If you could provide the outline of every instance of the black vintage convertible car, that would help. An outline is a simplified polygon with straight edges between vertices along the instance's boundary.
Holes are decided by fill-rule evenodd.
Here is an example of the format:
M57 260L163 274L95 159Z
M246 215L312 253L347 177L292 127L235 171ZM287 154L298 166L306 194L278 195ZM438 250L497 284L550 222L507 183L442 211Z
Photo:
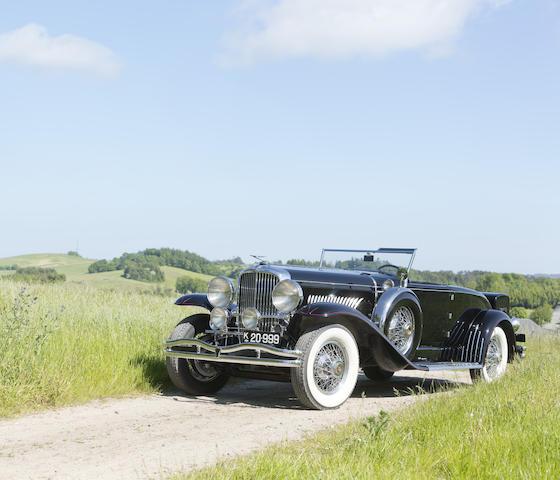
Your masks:
M416 249L381 248L370 250L324 249L318 266L313 268L270 264L263 261L241 272L236 283L225 277L217 277L210 281L207 294L189 294L177 299L176 305L204 307L209 313L191 315L179 323L165 344L168 374L176 387L191 395L211 394L223 387L230 376L290 381L300 401L311 409L337 408L352 394L360 369L372 380L383 381L402 369L424 370L470 370L472 378L490 382L503 375L509 361L524 354L523 335L515 333L519 325L509 317L509 296L499 293L483 293L461 287L418 282L409 277Z

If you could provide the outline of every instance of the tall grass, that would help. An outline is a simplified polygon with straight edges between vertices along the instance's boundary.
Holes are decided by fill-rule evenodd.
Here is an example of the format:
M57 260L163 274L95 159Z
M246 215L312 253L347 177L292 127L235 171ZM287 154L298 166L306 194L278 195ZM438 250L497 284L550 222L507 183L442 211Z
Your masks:
M162 343L178 320L187 314L186 310L173 305L172 298L128 292L100 290L77 285L28 285L0 279L0 417L51 406L67 405L99 397L158 391L167 380L161 350Z
M528 356L523 362L513 365L506 377L492 384L478 384L439 394L404 411L390 416L386 413L296 442L269 448L263 452L177 478L200 479L344 479L365 478L444 479L555 479L560 477L560 340L537 340L530 344Z

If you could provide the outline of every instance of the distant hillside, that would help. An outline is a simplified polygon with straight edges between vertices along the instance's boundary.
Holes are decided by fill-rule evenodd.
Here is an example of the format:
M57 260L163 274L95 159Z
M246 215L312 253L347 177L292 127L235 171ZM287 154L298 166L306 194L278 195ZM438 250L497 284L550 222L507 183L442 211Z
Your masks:
M163 248L161 249L148 249L132 254L126 253L114 259L97 261L73 255L46 253L26 255L1 259L0 260L0 275L12 275L13 271L1 269L2 266L11 266L15 264L21 267L35 266L55 268L57 272L65 274L68 281L103 288L143 290L151 290L156 288L175 289L177 277L188 276L202 285L216 275L235 276L244 266L240 258L220 261L211 261L192 252L173 249ZM553 307L560 303L560 279L555 275L544 276L512 274L501 274L488 272L412 271L412 279L436 283L460 285L482 291L494 291L508 293L511 297L512 305L532 309L548 304ZM147 282L123 277L127 272L126 267L131 264L150 270L156 266L163 274L164 282ZM311 266L316 263L300 260L287 262ZM101 266L106 271L95 271Z
M194 272L178 268L165 266L161 267L166 279L163 283L152 284L123 278L123 270L119 270L89 274L88 269L96 260L88 259L72 255L47 253L25 255L0 259L0 266L17 265L21 267L30 267L55 268L57 272L65 274L67 282L78 283L99 288L134 290L150 290L157 287L175 290L175 284L178 277L185 276L208 282L213 276ZM0 275L11 275L13 271L0 270Z
M195 253L185 250L166 248L150 248L134 253L123 253L120 257L116 257L111 260L102 259L91 264L87 270L91 273L106 272L116 270L124 270L125 277L138 279L146 281L152 281L152 277L157 280L160 275L160 268L165 266L178 268L207 275L224 275L232 278L245 266L240 257L226 260L211 261Z

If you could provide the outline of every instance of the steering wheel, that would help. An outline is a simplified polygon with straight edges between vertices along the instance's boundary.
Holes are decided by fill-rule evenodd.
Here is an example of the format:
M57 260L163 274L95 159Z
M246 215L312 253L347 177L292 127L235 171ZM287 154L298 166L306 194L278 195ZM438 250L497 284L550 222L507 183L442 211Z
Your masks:
M402 268L389 263L379 266L377 270L383 273L383 269L390 268L395 270L394 274L397 275L399 270Z

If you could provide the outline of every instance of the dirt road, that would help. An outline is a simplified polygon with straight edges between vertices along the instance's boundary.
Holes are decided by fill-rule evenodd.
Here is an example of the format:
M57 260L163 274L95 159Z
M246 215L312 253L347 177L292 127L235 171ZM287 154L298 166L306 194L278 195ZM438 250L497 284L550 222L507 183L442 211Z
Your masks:
M247 453L273 442L298 438L305 434L359 417L376 414L381 410L392 411L428 395L412 396L406 391L420 387L426 390L468 382L468 375L462 372L419 375L415 372L397 375L392 382L378 386L361 376L352 398L339 410L322 412L303 410L297 401L289 384L241 380L229 385L215 397L186 398L179 395L155 396L103 401L0 421L0 479L128 479L163 478L172 472L196 468L235 455Z
M553 309L553 314L550 322L546 324L543 325L543 329L547 330L545 331L550 331L560 333L560 306L556 306L554 310Z
M551 323L556 325L560 325L560 305L558 306L556 306L553 312Z

